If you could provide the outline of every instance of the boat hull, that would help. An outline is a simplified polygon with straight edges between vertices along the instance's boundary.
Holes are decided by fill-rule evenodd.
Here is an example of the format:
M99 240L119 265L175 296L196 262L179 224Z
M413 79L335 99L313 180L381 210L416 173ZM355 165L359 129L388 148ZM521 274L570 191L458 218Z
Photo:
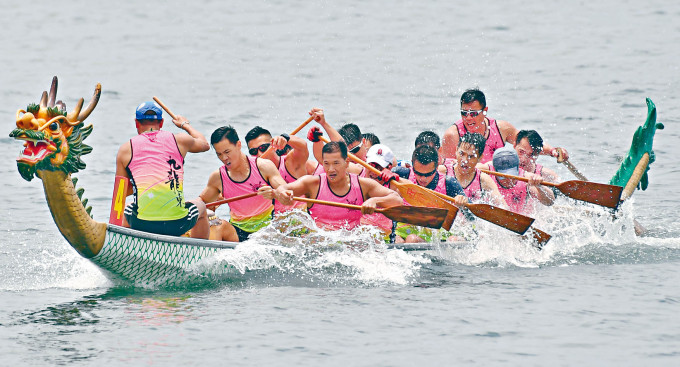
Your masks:
M100 252L95 256L89 259L108 274L110 278L131 282L138 286L166 287L182 286L231 274L241 274L228 264L223 267L210 267L205 271L198 271L196 265L200 260L214 256L217 252L236 249L239 243L159 235L108 224L106 234L105 242ZM473 243L466 241L451 243L412 243L390 244L386 248L408 251L424 252L434 256L449 247L469 246Z

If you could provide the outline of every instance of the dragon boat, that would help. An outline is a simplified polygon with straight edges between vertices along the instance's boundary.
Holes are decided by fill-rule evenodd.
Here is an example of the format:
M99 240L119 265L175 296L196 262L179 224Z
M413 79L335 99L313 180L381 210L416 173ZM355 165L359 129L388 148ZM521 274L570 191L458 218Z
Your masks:
M112 278L125 280L137 285L178 286L192 279L213 275L195 271L195 266L200 260L214 256L218 251L233 250L239 243L166 236L148 233L94 220L91 214L92 207L87 205L88 200L83 198L84 188L76 188L77 180L73 175L87 167L81 158L92 151L91 147L82 142L93 132L92 124L86 126L84 122L97 105L101 94L101 85L97 84L93 95L87 107L83 108L84 98L80 99L72 111L67 113L64 102L56 100L58 81L55 75L49 92L43 91L39 104L29 104L25 110L19 109L16 115L16 128L8 135L15 139L25 141L23 152L17 160L18 171L25 180L30 181L36 176L42 180L45 196L52 216L61 234L78 253L96 265ZM646 123L637 129L629 152L610 183L624 187L623 199L630 197L636 188L644 190L648 185L647 173L650 165L655 159L652 144L656 129L663 129L663 125L656 122L656 108L651 99L646 99L648 110ZM436 251L444 244L424 243L391 244L387 247L409 251ZM234 271L225 265L224 269L209 269L209 273ZM452 245L457 246L468 244L462 242Z

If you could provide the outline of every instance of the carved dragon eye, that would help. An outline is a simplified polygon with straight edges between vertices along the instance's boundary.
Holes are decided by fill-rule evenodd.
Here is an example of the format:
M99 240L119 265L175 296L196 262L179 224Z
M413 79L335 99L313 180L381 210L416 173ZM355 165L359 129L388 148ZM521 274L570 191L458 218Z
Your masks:
M52 131L57 131L59 128L59 124L57 122L53 122L49 125L49 129Z

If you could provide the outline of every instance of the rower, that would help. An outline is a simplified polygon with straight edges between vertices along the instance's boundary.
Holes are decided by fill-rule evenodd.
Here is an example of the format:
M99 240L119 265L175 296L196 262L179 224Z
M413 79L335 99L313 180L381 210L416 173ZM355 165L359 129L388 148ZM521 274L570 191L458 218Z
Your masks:
M454 158L460 138L467 132L480 133L486 140L486 145L485 150L481 158L480 163L486 163L491 160L495 151L503 147L506 141L514 145L518 131L513 125L506 121L493 119L487 117L488 108L484 93L478 89L469 89L463 93L460 100L461 106L460 113L462 118L448 128L444 134L441 152L444 158ZM555 148L545 143L542 154L555 156L561 162L569 158L568 153L564 148Z
M462 136L458 145L456 155L456 164L453 170L456 178L464 190L465 194L470 201L474 202L478 202L483 200L485 196L488 196L488 201L495 205L503 207L505 203L493 178L478 169L477 165L484 150L485 144L485 140L483 136L477 133L468 133Z
M439 135L432 131L423 131L416 137L415 144L415 148L417 148L421 145L428 145L438 150L440 149L440 140ZM455 163L455 159L450 159L442 160L442 156L439 156L438 168L438 172L444 175L453 176L453 167Z
M224 231L236 234L231 236L222 236L224 240L243 242L253 233L269 224L272 217L274 207L272 202L273 196L273 189L277 188L285 183L276 166L269 160L247 155L241 151L241 143L237 133L232 126L224 126L215 130L211 136L211 143L218 158L224 165L210 174L207 185L200 195L201 199L205 202L213 202L221 196L228 198L257 191L259 195L229 203L230 211L230 219ZM230 231L232 226L235 231Z
M519 167L525 171L533 173L542 176L545 182L556 182L558 178L557 174L552 170L537 163L536 160L543 150L543 140L536 130L520 130L517 135L516 141L514 147L518 155L520 163Z
M375 134L371 133L363 133L362 135L363 139L363 143L366 148L367 151L366 156L368 160L368 152L372 146L376 145L381 143L380 139ZM397 162L396 158L393 153L392 155L392 159L390 163L392 166L396 166ZM370 176L369 172L367 170L366 175L366 177Z
M365 160L366 152L363 142L364 140L358 127L353 124L346 124L341 129L343 135L327 123L323 109L319 108L313 108L309 113L314 119L327 132L329 141L342 141L348 146L354 146L348 151L362 160ZM308 131L308 139L313 142L313 154L317 161L316 165L311 166L307 165L308 174L313 175L317 175L323 172L322 157L322 150L325 144L318 139L323 135L319 128L315 126ZM347 172L357 174L361 177L366 177L367 173L363 166L350 162ZM347 142L351 139L351 143Z
M458 182L455 177L440 174L437 169L439 157L436 149L428 145L421 145L415 149L412 155L412 168L398 167L393 168L392 172L397 175L419 185L454 198L454 204L461 207L468 202L463 189ZM407 242L419 242L430 241L432 238L432 231L428 229L420 229L413 226L399 223L396 230L397 235ZM381 180L387 183L391 178L387 173L382 173ZM446 232L445 237L451 237Z
M205 205L200 200L184 201L183 187L184 158L188 152L199 153L209 150L208 142L202 134L192 127L185 117L178 115L171 121L178 127L189 134L175 134L161 130L164 121L161 108L154 102L144 102L137 107L135 123L138 134L120 147L116 159L116 175L128 178L132 184L126 195L134 194L134 201L125 208L125 219L131 228L142 231L173 236L179 236L190 230L193 238L209 238L209 227Z
M256 126L246 134L245 139L251 156L260 157L272 146L276 149L276 153L271 152L264 157L272 162L277 167L280 174L286 183L290 183L307 174L306 165L309 156L309 152L306 141L296 136L290 136L285 133L273 138L269 131L259 126ZM305 208L305 203L297 202L290 206L286 206L277 201L275 203L275 213L279 213L297 208ZM286 152L287 147L291 149Z
M398 205L402 205L403 201L399 194L381 185L376 181L347 172L349 162L348 158L347 147L343 141L326 143L322 150L322 164L325 172L315 175L306 175L294 182L283 185L275 190L276 199L288 205L294 196L305 196L322 200L343 203L361 205L361 211L308 203L308 209L309 213L319 227L334 230L342 228L352 229L360 225L362 214L372 214L377 207L385 208Z
M528 214L533 211L533 205L534 201L528 201L529 197L535 198L541 203L548 206L553 204L554 200L554 193L549 188L542 185L543 179L541 176L527 172L519 168L519 158L515 150L509 147L496 150L493 157L493 165L490 169L502 173L529 178L529 182L520 181L513 179L494 176L493 179L496 183L499 191L504 198L510 210L522 214Z
M391 170L394 166L395 156L390 148L382 144L375 144L370 147L367 153L367 157L366 162L378 170L383 171L384 169ZM394 232L395 222L380 213L374 213L372 214L367 214L362 216L361 220L361 224L366 224L375 226L381 229L385 237L386 241L391 242L395 241ZM371 171L367 171L368 178L378 181L380 180L380 175L376 175ZM389 188L389 181L382 185Z
M367 152L367 157L368 155L368 151L372 146L377 144L381 144L381 142L378 136L372 133L363 133L362 135L363 141L366 146Z

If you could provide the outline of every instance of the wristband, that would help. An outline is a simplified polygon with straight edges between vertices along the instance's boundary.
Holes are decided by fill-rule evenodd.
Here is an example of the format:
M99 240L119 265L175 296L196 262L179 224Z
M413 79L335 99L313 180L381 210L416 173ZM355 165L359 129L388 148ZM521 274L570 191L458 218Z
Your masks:
M287 142L291 139L290 138L289 134L283 133L279 136L281 136L285 138Z
M182 128L184 128L182 127L186 124L189 124L189 121L186 121L182 123L182 125L181 123L179 127Z

